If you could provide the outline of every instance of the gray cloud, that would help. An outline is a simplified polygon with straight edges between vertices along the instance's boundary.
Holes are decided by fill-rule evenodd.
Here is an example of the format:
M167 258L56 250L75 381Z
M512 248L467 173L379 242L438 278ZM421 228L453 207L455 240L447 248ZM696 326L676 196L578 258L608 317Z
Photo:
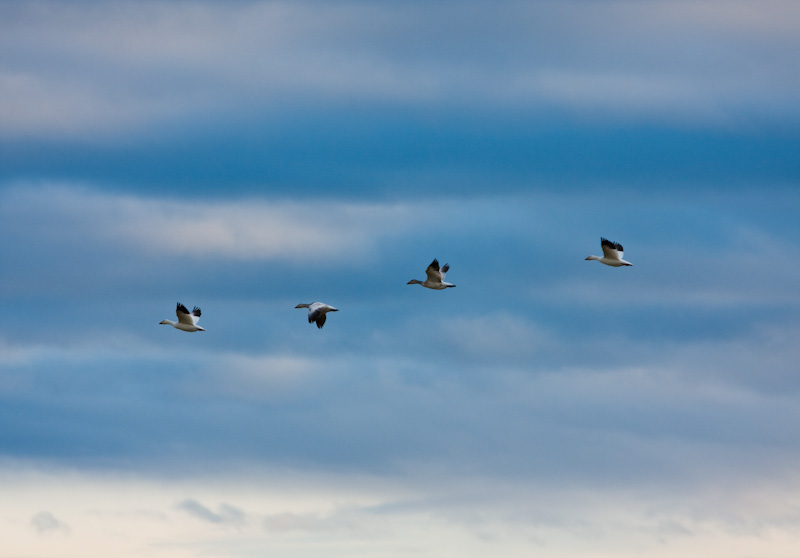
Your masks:
M247 523L247 516L243 511L235 507L225 503L219 504L217 513L193 499L185 499L176 506L179 510L183 511L196 518L213 524L228 525L236 527L241 527Z
M709 123L727 125L744 123L740 114L796 121L798 114L792 102L800 89L791 57L798 42L785 23L798 15L794 5L778 0L761 4L756 15L747 3L705 2L504 2L501 9L478 2L436 4L275 2L204 3L73 3L37 10L31 5L4 5L1 50L9 54L0 70L2 98L0 117L5 135L24 136L113 134L141 130L155 122L172 123L194 119L205 113L242 117L302 98L325 103L369 102L440 106L446 104L549 108L555 106L591 119L606 117ZM680 48L675 47L674 36L681 35Z
M34 515L31 519L30 523L33 528L38 534L43 535L55 533L60 533L69 534L70 528L51 513L46 511L42 511Z

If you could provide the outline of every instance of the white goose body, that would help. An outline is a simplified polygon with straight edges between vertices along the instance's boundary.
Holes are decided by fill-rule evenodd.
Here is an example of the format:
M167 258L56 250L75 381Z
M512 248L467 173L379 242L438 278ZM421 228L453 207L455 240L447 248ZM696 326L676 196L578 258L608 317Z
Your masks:
M322 328L326 321L326 314L329 312L336 312L338 309L322 302L314 302L310 304L303 303L299 304L294 308L309 308L308 319L309 323L316 323L318 328Z
M601 245L604 256L600 257L592 255L588 256L585 260L595 260L606 265L614 267L632 266L633 264L624 260L623 257L624 251L621 244L613 242L601 237Z
M163 325L171 325L177 329L188 332L205 331L205 329L197 325L201 315L201 310L199 307L195 306L191 313L188 310L181 302L177 303L176 314L178 318L177 322L165 319L159 323Z
M446 274L450 267L449 264L445 264L441 269L437 258L433 260L426 270L427 277L425 281L421 281L414 279L410 280L407 284L419 284L424 287L436 290L443 290L451 287L455 287L456 285L446 282L445 281Z

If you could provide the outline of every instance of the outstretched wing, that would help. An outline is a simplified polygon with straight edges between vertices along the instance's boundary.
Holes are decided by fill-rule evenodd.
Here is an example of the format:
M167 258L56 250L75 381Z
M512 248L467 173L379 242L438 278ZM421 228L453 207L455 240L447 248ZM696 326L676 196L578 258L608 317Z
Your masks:
M622 245L618 243L610 241L604 238L601 238L601 246L605 257L611 259L616 259L621 260L623 257L624 250Z
M326 319L326 313L322 309L323 305L318 306L318 307L311 310L308 317L309 323L313 323L316 322L318 328L322 328L325 323Z
M201 316L201 310L199 307L195 306L191 314L191 318L194 324L196 324L199 320Z
M181 302L177 303L176 314L178 318L179 323L190 325L194 325L194 320L192 316L187 309Z
M434 259L432 263L427 267L426 272L428 281L435 282L441 282L443 279L443 275L440 269L438 259ZM449 266L445 266L445 274Z

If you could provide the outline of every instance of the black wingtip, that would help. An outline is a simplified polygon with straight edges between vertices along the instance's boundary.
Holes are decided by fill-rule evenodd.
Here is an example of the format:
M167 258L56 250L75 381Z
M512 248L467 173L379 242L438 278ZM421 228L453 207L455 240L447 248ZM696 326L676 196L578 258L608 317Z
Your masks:
M622 245L616 242L611 241L603 237L601 237L601 246L604 246L615 249L619 251L624 251Z

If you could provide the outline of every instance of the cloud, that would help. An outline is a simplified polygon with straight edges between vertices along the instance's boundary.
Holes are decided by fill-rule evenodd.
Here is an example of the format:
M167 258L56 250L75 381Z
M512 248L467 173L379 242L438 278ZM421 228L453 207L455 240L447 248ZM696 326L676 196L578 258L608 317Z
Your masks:
M176 507L192 516L209 523L239 527L245 525L247 521L246 514L241 510L235 507L225 503L220 504L218 508L218 512L215 512L193 499L186 499L179 503Z
M264 530L269 533L286 534L298 532L316 535L329 534L336 536L343 535L354 538L375 537L376 533L376 522L362 509L355 507L336 509L332 512L324 515L319 513L292 513L288 512L268 515L262 518L261 523Z
M298 354L291 353L281 354L266 353L254 354L220 353L215 351L201 353L196 355L197 372L189 378L183 379L178 387L185 396L205 399L211 396L228 398L241 401L258 402L279 401L294 397L299 392L307 391L315 382L320 382L319 373L320 363L314 359ZM333 366L328 360L324 365L328 371Z
M610 69L605 72L599 72L589 69L548 69L526 77L530 95L536 95L554 105L569 105L590 119L603 120L603 115L613 114L650 119L661 110L662 118L669 117L680 120L695 118L727 124L730 117L725 109L717 105L723 92L710 89L706 83L698 81L690 75L663 72L649 75L629 70L618 70Z
M7 188L1 195L5 208L2 213L7 219L5 228L25 228L35 238L50 245L80 245L89 242L119 251L123 247L156 256L194 258L220 257L235 260L254 261L258 260L313 261L325 265L340 259L346 253L351 259L368 254L383 237L400 235L420 218L413 206L402 204L374 204L323 200L302 202L247 199L236 201L163 199L110 194L76 187ZM41 224L33 229L31 223Z
M31 525L38 534L43 535L57 533L69 534L71 529L51 513L46 511L42 511L34 515L31 520Z
M15 498L0 503L0 517L14 521L44 495L57 502L71 526L69 534L48 545L53 521L62 525L65 521L41 511L45 532L34 529L7 529L3 550L18 556L35 547L42 557L107 557L109 547L121 558L149 555L170 558L192 554L214 554L240 558L264 554L318 556L322 547L328 556L378 555L392 558L411 555L434 558L445 548L469 558L491 554L526 555L532 548L546 548L549 554L566 558L597 555L660 558L697 553L720 558L739 552L763 556L791 555L800 519L793 503L800 487L796 473L761 478L760 483L734 482L726 478L699 486L652 485L592 486L481 476L462 476L449 470L408 472L399 476L333 475L325 472L260 470L217 472L209 476L182 475L171 481L134 475L110 475L26 466L12 470L5 464L0 470L0 489ZM197 498L175 498L188 492ZM204 502L224 502L212 507Z
M683 0L675 2L655 2L646 7L630 5L626 3L619 3L623 9L637 9L658 14L667 25L676 26L688 26L708 32L719 31L729 31L743 36L756 37L760 40L767 40L775 36L796 38L796 30L792 18L796 17L799 11L797 5L790 0L778 0L769 3L770 9L768 13L746 0L707 0L700 2Z
M797 39L786 22L799 15L793 3L777 0L761 4L759 11L741 2L675 2L665 0L635 4L628 2L504 2L491 8L479 2L424 4L341 2L322 5L315 2L268 2L72 3L40 9L32 5L3 5L2 50L14 53L0 69L0 121L6 137L126 134L214 115L245 120L299 102L316 106L371 102L424 106L483 106L490 110L556 107L586 115L603 109L615 118L700 120L715 123L741 120L741 112L795 119L799 116L792 103L800 85L790 70Z
M4 337L0 337L0 365L5 366L12 366L23 365L30 362L31 360L38 351L36 347L24 347L19 344L10 341Z
M534 357L536 353L554 340L550 333L524 317L515 316L502 312L492 314L468 317L458 317L441 320L440 326L452 352L468 360L490 362L495 364L525 361Z

